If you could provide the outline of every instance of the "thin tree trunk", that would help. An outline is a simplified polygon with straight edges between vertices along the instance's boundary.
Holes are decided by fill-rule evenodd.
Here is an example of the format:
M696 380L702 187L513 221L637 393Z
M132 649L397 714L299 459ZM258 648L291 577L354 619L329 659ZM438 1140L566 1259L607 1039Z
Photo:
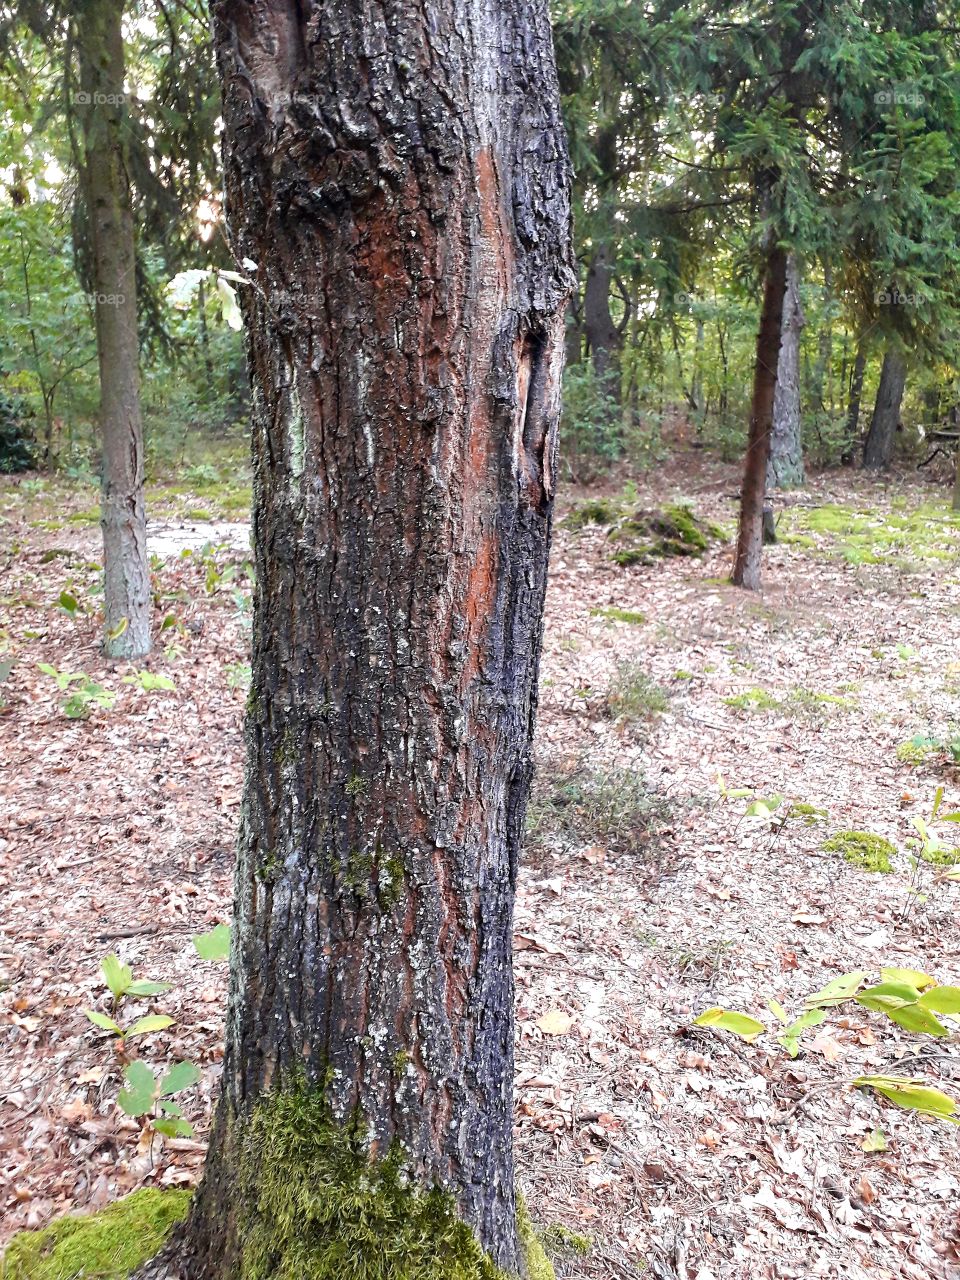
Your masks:
M787 280L787 254L778 246L769 252L766 264L762 310L757 340L750 424L742 485L738 543L732 580L734 584L753 590L760 588L763 535L763 511L781 336L781 328Z
M846 445L841 459L846 463L851 462L857 441L864 379L867 360L867 347L861 340L857 346L854 363L851 375L845 435Z
M887 469L892 459L907 371L907 363L904 355L898 348L892 347L885 352L870 429L864 447L863 464L866 469Z
M797 488L805 484L805 477L801 429L800 342L804 319L799 296L799 279L795 257L788 257L786 290L784 303L770 446L770 455L767 470L767 489Z
M621 335L613 321L610 306L610 295L612 272L608 244L601 243L595 248L588 267L583 304L583 323L594 371L607 393L618 403L620 399L620 359Z
M146 546L143 445L140 406L134 224L124 149L124 96L123 0L82 0L73 10L80 61L81 98L77 107L82 133L81 183L91 227L96 333L100 379L100 415L102 439L101 521L104 549L104 650L111 658L143 657L151 648L151 588Z
M259 264L244 300L253 396L256 587L246 773L222 1093L202 1187L185 1230L164 1257L167 1272L198 1280L335 1275L470 1277L527 1270L518 1238L512 1148L513 1029L512 906L528 787L552 501L565 309L571 286L568 173L546 6L532 0L470 0L463 5L355 0L319 7L220 0L213 9L223 95L227 206L235 254Z

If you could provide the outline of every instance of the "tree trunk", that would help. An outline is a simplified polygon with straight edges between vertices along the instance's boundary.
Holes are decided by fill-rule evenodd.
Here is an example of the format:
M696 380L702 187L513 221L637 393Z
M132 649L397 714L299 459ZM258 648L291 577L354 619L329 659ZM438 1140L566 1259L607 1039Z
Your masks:
M867 347L862 341L858 343L850 383L847 417L845 432L846 444L842 459L846 463L852 462L853 451L857 441L864 378L867 360Z
M607 393L618 403L620 399L620 358L621 336L613 320L610 307L610 295L612 272L608 246L602 242L595 248L589 264L584 292L583 323L594 371Z
M101 399L102 465L101 516L104 550L104 650L112 658L139 658L150 651L152 605L146 543L143 446L140 407L134 223L124 148L124 55L122 29L124 0L83 0L75 6L76 42L79 54L81 91L76 103L82 133L81 182L91 228L93 285Z
M523 1274L514 1189L512 907L528 788L554 478L565 309L573 278L569 241L569 176L546 6L537 0L471 0L463 5L355 0L319 7L220 0L213 8L223 99L228 217L235 254L258 264L244 302L253 395L256 589L246 771L222 1093L202 1188L163 1273L208 1278L367 1276L492 1277L492 1266Z
M900 418L900 410L905 384L907 365L905 357L899 349L892 347L885 352L870 429L864 447L863 464L866 469L887 469L892 459L896 433Z
M805 484L805 477L801 429L800 356L800 339L804 321L799 294L799 278L795 259L792 255L788 258L786 290L784 304L770 446L770 456L767 469L767 488L795 489Z
M777 246L768 253L765 272L764 293L756 350L750 424L742 485L738 543L732 580L734 584L753 590L759 590L763 539L763 512L781 337L781 328L787 283L787 254Z

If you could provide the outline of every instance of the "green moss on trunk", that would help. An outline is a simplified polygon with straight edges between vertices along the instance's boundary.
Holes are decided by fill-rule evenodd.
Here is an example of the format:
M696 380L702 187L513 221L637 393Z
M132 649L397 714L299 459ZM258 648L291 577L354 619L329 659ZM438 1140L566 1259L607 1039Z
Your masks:
M59 1218L41 1231L23 1231L12 1238L0 1261L0 1280L122 1280L158 1251L175 1224L186 1215L191 1195L189 1191L145 1189L127 1196L95 1215L73 1215Z
M346 1127L333 1122L322 1092L301 1087L262 1098L248 1118L234 1121L228 1147L236 1174L228 1196L235 1240L242 1240L242 1252L231 1272L249 1280L509 1280L482 1249L471 1227L460 1218L453 1194L441 1186L417 1186L399 1144L378 1158L371 1154L365 1126L360 1119ZM521 1203L517 1224L527 1280L554 1280L554 1272ZM225 1173L217 1170L215 1195L222 1198Z

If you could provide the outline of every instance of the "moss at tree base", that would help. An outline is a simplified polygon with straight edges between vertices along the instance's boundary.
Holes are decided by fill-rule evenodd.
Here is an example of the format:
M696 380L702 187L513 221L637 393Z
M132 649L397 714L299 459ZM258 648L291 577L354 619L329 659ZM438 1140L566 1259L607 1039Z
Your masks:
M454 1195L445 1187L420 1185L399 1142L381 1155L371 1154L368 1128L360 1116L347 1124L333 1120L322 1090L301 1083L261 1098L248 1116L232 1116L212 1154L211 1172L201 1192L187 1235L201 1248L231 1280L517 1280L494 1264L470 1226L460 1216ZM554 1271L520 1201L516 1212L523 1280L555 1280Z
M242 1280L518 1280L495 1266L466 1222L460 1220L452 1194L438 1187L423 1190L410 1180L398 1150L377 1161L370 1158L359 1131L332 1124L322 1098L305 1090L274 1095L258 1106L230 1153L239 1158L236 1179L219 1179L213 1194L219 1210L227 1206L228 1240L222 1241L224 1274ZM94 1215L62 1217L41 1231L24 1231L14 1237L0 1261L0 1280L124 1280L159 1252L174 1226L187 1216L192 1194L188 1191L141 1190ZM521 1198L517 1199L517 1230L524 1280L555 1280L555 1272ZM203 1230L203 1193L191 1228Z
M60 1218L42 1230L21 1232L14 1236L0 1259L0 1280L123 1280L158 1251L175 1224L186 1216L191 1196L190 1191L145 1189L127 1196L94 1215L72 1215Z

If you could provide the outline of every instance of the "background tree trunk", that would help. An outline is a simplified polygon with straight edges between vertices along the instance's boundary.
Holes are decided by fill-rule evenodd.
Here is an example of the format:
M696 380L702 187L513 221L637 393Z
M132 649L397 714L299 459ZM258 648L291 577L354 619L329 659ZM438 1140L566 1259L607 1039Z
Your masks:
M610 295L612 276L609 248L604 242L595 247L589 263L584 291L583 312L583 325L594 371L607 393L619 404L620 398L620 351L622 343L621 335L613 321L610 304Z
M770 445L770 456L767 469L767 489L801 487L805 482L801 427L800 340L804 319L799 296L799 277L795 258L790 254L788 261L780 346Z
M520 1273L512 1149L513 1030L512 906L527 796L552 501L565 309L573 278L569 241L569 177L546 6L536 0L471 0L463 5L353 0L321 7L222 0L213 7L224 102L226 190L235 253L259 264L245 302L253 396L256 586L245 800L239 851L228 1029L222 1093L203 1185L171 1266L193 1277L313 1274L306 1258L345 1256L358 1274L401 1244L349 1203L334 1223L310 1216L318 1165L331 1180L319 1199L334 1204L344 1163L323 1166L329 1136L306 1124L291 1161L274 1112L305 1090L376 1181L388 1160L401 1159L414 1188L442 1187L496 1266Z
M781 248L774 248L768 254L765 273L763 303L757 340L751 415L742 486L738 542L732 580L734 584L753 590L759 589L763 539L763 511L781 336L781 328L787 283L787 255Z
M139 658L150 651L152 605L146 539L143 442L140 406L134 222L124 150L124 99L123 0L82 0L73 10L80 64L81 95L76 105L82 136L80 179L91 226L92 272L100 382L100 416L102 437L101 520L104 549L104 650L111 658Z
M887 469L892 459L896 433L900 418L900 411L907 371L907 363L904 354L897 348L890 347L885 354L871 424L864 447L863 464L866 469Z
M845 431L846 444L842 460L846 463L851 462L857 441L863 386L867 360L867 347L861 340L857 346L850 382L847 416Z

